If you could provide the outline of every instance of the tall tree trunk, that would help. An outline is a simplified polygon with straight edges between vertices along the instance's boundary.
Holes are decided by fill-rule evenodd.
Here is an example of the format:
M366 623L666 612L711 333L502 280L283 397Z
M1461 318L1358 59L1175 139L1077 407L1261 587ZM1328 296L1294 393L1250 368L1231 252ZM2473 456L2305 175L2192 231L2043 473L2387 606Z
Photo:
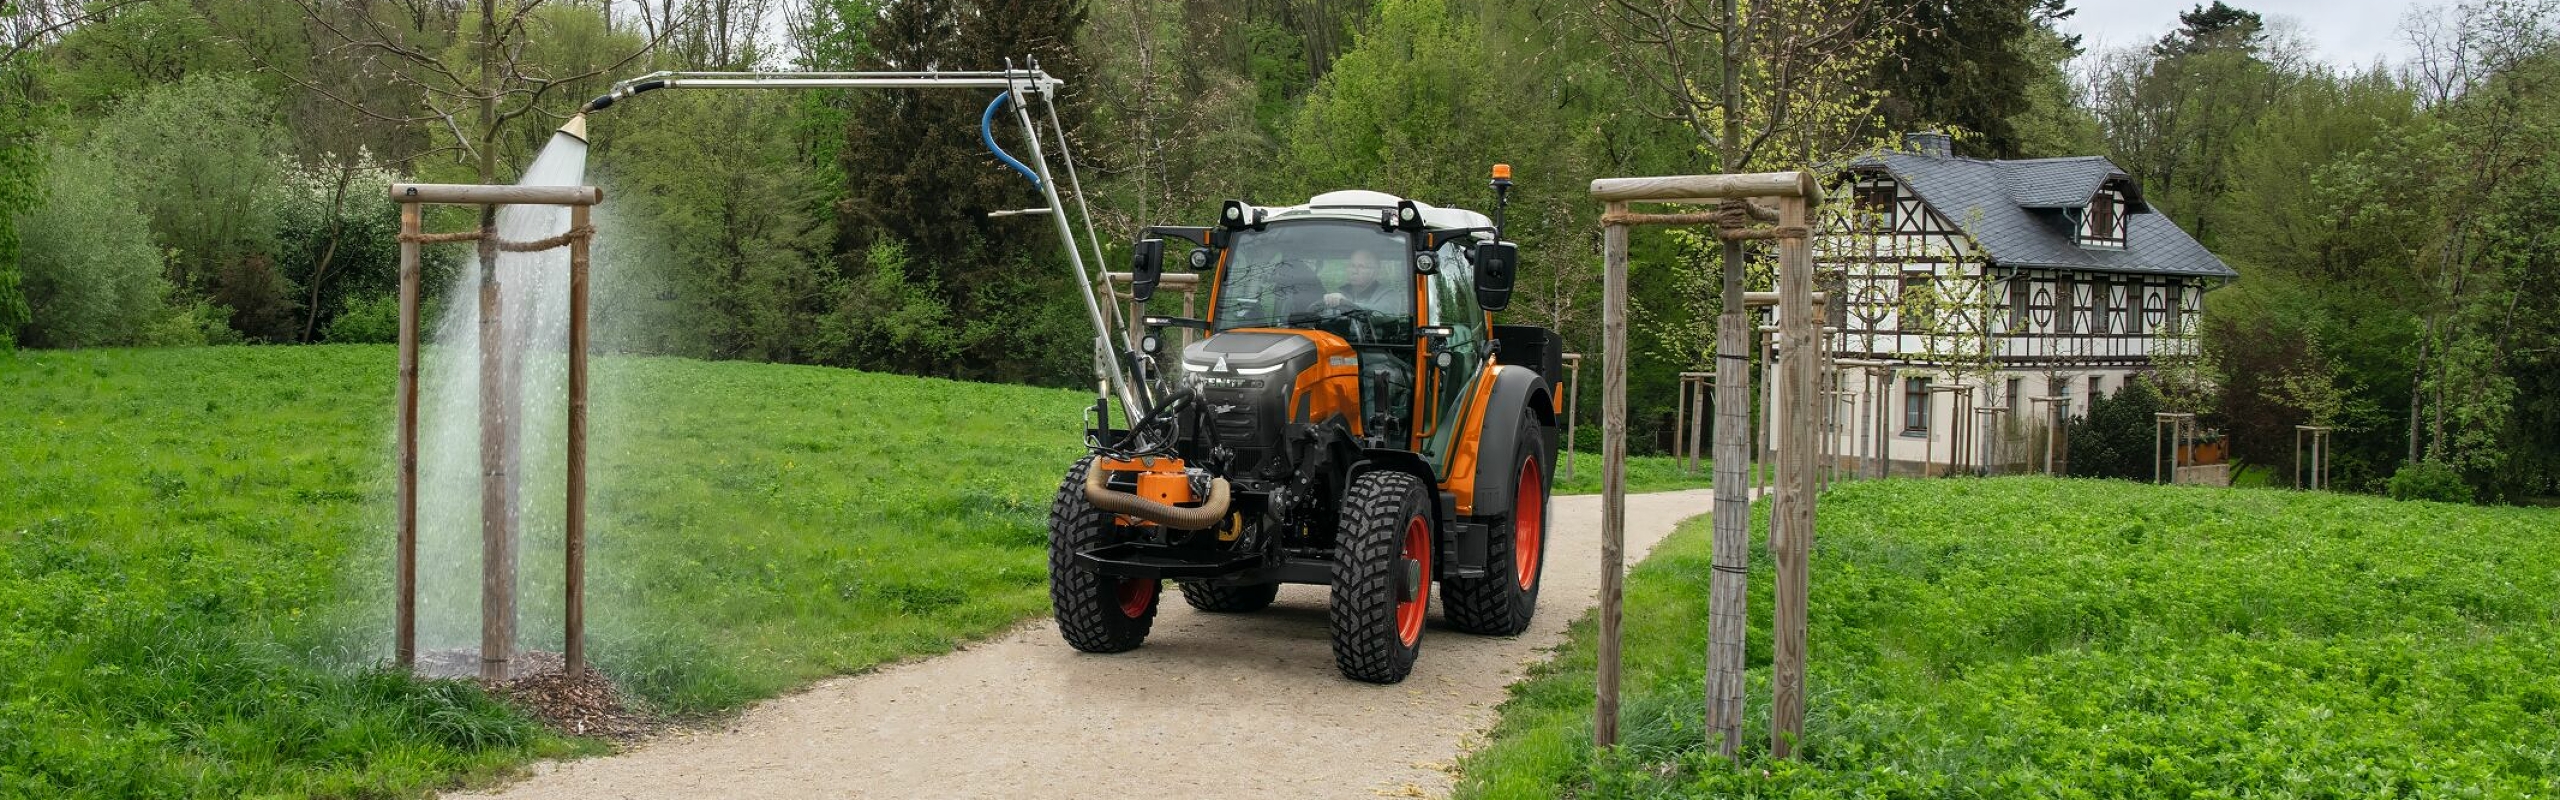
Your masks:
M1721 308L1717 328L1713 484L1710 633L1706 692L1708 735L1728 759L1737 755L1744 715L1744 642L1747 626L1749 488L1751 462L1748 415L1752 396L1748 349L1752 336L1744 305L1744 253L1741 241L1723 242L1721 270ZM1742 58L1737 0L1724 0L1722 12L1720 103L1726 109L1721 132L1719 170L1730 173L1740 168L1742 140L1739 117L1729 110L1741 107L1737 70Z

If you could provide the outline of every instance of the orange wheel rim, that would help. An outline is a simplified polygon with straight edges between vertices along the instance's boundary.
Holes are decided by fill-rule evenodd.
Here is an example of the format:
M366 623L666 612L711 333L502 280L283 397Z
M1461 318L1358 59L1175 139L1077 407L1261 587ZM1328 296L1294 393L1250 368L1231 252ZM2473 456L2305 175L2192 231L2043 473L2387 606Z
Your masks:
M1542 550L1544 495L1543 478L1533 457L1523 465L1516 492L1513 518L1515 561L1519 585L1524 590L1533 588L1537 578Z
M1419 563L1419 583L1412 600L1399 602L1396 608L1397 635L1403 644L1409 646L1417 642L1422 630L1432 578L1430 559L1431 553L1430 528L1425 518L1418 514L1410 519L1403 540L1402 559Z
M1142 617L1155 602L1159 589L1159 581L1130 579L1120 581L1117 587L1117 597L1120 609L1126 617L1134 619Z

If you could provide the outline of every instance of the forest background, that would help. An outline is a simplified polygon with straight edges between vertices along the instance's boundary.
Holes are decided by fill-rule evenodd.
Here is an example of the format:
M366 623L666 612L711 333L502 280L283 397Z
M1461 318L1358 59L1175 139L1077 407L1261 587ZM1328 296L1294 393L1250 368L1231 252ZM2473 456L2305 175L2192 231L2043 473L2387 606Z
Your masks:
M1487 208L1486 167L1504 161L1518 169L1509 229L1527 256L1514 320L1553 326L1585 352L1597 345L1597 211L1584 189L1597 176L1834 166L1924 127L1957 133L1959 154L1989 159L2105 154L2142 182L2148 199L2243 275L2209 297L2198 392L2168 391L2164 403L2201 412L2249 463L2285 464L2295 424L2337 425L2335 486L2374 492L2410 463L2456 473L2484 500L2560 496L2560 0L2463 0L2410 13L2406 62L2347 68L2318 61L2299 32L2223 2L2194 8L2161 40L2092 53L2058 29L2067 0L1762 0L1746 5L1742 57L1718 59L1717 3L1674 0L956 0L0 0L0 349L388 341L393 334L397 215L381 188L391 181L507 182L576 105L620 79L655 69L991 69L1026 55L1068 82L1059 107L1114 259L1140 224L1202 224L1226 197L1283 205L1332 188L1373 188L1447 205ZM1035 191L984 153L975 130L981 97L942 92L659 92L595 116L589 178L606 188L602 346L610 351L813 364L984 381L1069 386L1089 381L1083 317L1047 224L983 212L1034 205ZM1674 373L1711 362L1720 255L1710 241L1640 237L1631 415L1640 449L1669 421ZM1769 145L1733 159L1715 145L1727 109L1701 99L1730 71L1743 89L1732 111ZM427 288L436 306L464 252L439 252Z

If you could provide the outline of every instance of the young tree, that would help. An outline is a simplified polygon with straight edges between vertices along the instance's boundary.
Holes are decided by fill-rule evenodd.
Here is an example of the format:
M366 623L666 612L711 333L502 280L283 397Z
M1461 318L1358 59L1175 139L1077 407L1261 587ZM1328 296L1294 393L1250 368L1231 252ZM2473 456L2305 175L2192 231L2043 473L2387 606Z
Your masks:
M1745 5L1736 0L1614 0L1597 15L1600 30L1627 76L1655 90L1666 103L1650 112L1686 126L1715 157L1714 168L1729 174L1785 166L1808 168L1849 151L1874 135L1876 96L1863 82L1895 44L1889 33L1894 17L1879 0L1840 2L1773 0ZM1724 756L1733 757L1739 748L1743 681L1740 576L1745 573L1749 503L1739 490L1749 467L1747 433L1739 415L1753 402L1747 366L1753 338L1744 309L1745 249L1738 240L1721 246L1721 312L1715 336L1717 425L1713 461L1718 492L1714 524L1715 598L1735 598L1736 606L1712 608L1707 686L1707 726Z

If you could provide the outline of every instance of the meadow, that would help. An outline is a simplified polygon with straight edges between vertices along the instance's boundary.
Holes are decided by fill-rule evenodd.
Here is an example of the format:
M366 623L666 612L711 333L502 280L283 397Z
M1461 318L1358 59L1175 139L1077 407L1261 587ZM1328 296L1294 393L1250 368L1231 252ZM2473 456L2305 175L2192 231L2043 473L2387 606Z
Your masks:
M402 796L483 778L532 758L600 752L606 744L553 734L466 682L417 680L379 668L388 655L393 350L380 345L17 352L0 359L0 797ZM619 357L597 361L590 598L590 656L650 713L680 720L717 715L819 678L940 652L1046 612L1044 516L1060 473L1081 451L1077 423L1090 398L1078 392L897 377L815 367ZM549 501L529 499L522 640L533 649L557 648L557 525L535 521ZM1633 459L1630 484L1642 489L1695 485L1663 459ZM1598 457L1585 455L1577 485L1597 489Z
M1585 618L1559 656L1516 687L1490 740L1462 763L1461 798L1631 797L2549 797L2560 792L2560 512L2282 491L2163 487L2104 481L2005 479L1841 483L1822 500L1813 566L1807 728L1802 761L1767 758L1769 569L1764 527L1754 533L1750 715L1740 765L1713 754L1700 731L1710 553L1703 519L1687 524L1633 572L1627 594L1624 746L1596 757L1589 743L1594 629Z

